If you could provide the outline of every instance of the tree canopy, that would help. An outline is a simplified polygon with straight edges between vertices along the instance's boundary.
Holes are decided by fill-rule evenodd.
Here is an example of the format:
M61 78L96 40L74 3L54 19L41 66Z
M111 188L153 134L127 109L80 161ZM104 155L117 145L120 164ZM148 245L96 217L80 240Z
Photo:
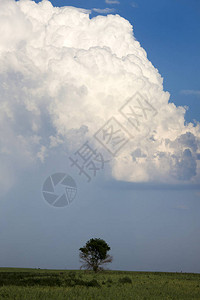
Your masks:
M112 256L111 256L107 253L110 249L109 245L102 239L97 238L93 239L93 238L87 242L85 246L79 249L80 251L80 260L82 264L81 268L87 269L88 270L92 270L96 272L103 269L102 265L113 262L112 261Z

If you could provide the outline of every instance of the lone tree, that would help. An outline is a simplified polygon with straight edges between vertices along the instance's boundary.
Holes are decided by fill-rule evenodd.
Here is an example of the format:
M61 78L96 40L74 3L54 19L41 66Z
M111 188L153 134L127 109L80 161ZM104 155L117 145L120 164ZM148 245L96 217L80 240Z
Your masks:
M112 261L112 256L106 253L110 250L110 249L109 245L102 239L94 238L96 239L91 239L87 242L85 246L79 249L80 251L80 260L82 264L81 268L87 269L88 270L92 270L95 272L97 272L103 269L102 265L113 262Z

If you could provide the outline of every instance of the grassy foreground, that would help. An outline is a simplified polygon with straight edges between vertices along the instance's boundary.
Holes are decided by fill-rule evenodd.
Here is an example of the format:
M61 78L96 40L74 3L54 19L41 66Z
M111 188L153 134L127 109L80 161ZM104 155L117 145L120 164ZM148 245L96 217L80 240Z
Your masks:
M106 300L159 299L165 300L168 299L176 299L185 300L200 299L200 274L172 273L135 272L111 271L106 271L96 274L89 272L81 271L51 270L29 269L0 268L0 300L4 299L17 300L37 300L41 299L46 300Z

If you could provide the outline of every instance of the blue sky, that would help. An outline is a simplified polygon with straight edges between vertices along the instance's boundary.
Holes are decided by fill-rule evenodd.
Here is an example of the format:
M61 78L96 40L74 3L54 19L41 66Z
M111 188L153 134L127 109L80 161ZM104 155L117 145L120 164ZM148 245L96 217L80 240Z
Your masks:
M105 239L111 247L111 253L114 257L111 269L146 271L200 272L200 238L199 234L200 226L200 183L179 184L141 183L133 183L112 179L107 180L107 176L110 172L109 166L90 184L86 183L83 177L79 176L76 169L71 168L67 155L63 148L50 154L42 165L35 164L32 169L24 171L17 168L17 182L7 193L3 194L0 204L0 223L1 245L0 266L14 267L57 268L79 269L78 249L89 239L93 237L99 237ZM199 57L200 49L200 4L198 0L138 0L133 2L124 0L117 4L109 4L102 1L71 1L51 1L54 6L73 6L88 9L96 8L101 9L109 8L129 21L133 26L135 36L147 53L148 58L157 69L164 79L164 90L170 92L171 96L170 101L182 106L188 106L186 117L186 122L200 121L200 61ZM41 188L44 181L49 175L59 171L68 172L75 179L78 187L78 193L76 198L67 208L57 209L53 208L46 203L42 197ZM8 164L14 166L22 163L23 159L16 161L11 157ZM94 17L99 14L93 11L90 18ZM52 131L50 125L47 130Z

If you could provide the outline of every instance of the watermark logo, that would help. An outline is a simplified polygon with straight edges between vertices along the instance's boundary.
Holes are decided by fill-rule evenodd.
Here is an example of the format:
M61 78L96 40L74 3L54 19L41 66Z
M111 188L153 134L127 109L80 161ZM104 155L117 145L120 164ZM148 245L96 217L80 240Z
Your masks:
M155 107L143 96L138 92L127 100L118 110L119 114L115 117L113 116L102 126L99 129L93 136L93 137L103 149L101 153L97 148L93 148L93 144L87 141L69 157L70 165L78 171L79 176L84 176L88 183L100 172L104 169L107 164L111 161L112 157L116 157L119 153L129 142L137 136L138 140L145 138L150 135L152 129L150 127L151 121L158 113ZM64 173L55 173L47 178L43 184L42 193L45 200L53 207L64 207L71 203L75 199L77 192L77 188L76 183L72 177ZM119 116L122 117L119 121Z
M127 100L123 106L118 110L121 115L124 119L126 123L122 125L120 121L115 118L114 116L109 119L93 136L109 155L112 155L113 157L117 156L121 149L133 139L136 134L140 136L141 139L146 137L150 135L151 129L152 128L148 128L148 121L152 120L158 113L155 107L148 101L138 92ZM97 149L93 149L88 141L79 148L74 154L72 158L70 155L69 159L71 163L71 167L75 167L78 169L80 177L82 175L86 176L87 182L91 182L92 177L96 177L97 172L103 170L106 163L110 162L110 160L105 160L102 153L100 153Z
M43 185L42 189L42 193L44 198L51 206L56 207L64 207L71 203L75 198L77 193L77 187L76 183L73 178L69 175L65 173L54 173L46 179Z
M113 117L105 123L95 134L94 137L111 155L115 156L129 141L130 136L126 129L118 122L116 118Z
M95 149L92 148L88 141L82 145L80 149L79 149L74 153L74 157L68 157L71 162L71 166L73 167L75 166L79 171L79 175L85 175L85 178L86 176L88 182L90 182L92 178L96 176L96 175L99 171L104 169L105 163L108 163L109 161L104 159L103 155Z
M153 118L157 115L157 111L143 96L139 93L137 93L129 99L128 100L119 110L119 111L131 124L139 133L140 131L140 127L143 122Z

